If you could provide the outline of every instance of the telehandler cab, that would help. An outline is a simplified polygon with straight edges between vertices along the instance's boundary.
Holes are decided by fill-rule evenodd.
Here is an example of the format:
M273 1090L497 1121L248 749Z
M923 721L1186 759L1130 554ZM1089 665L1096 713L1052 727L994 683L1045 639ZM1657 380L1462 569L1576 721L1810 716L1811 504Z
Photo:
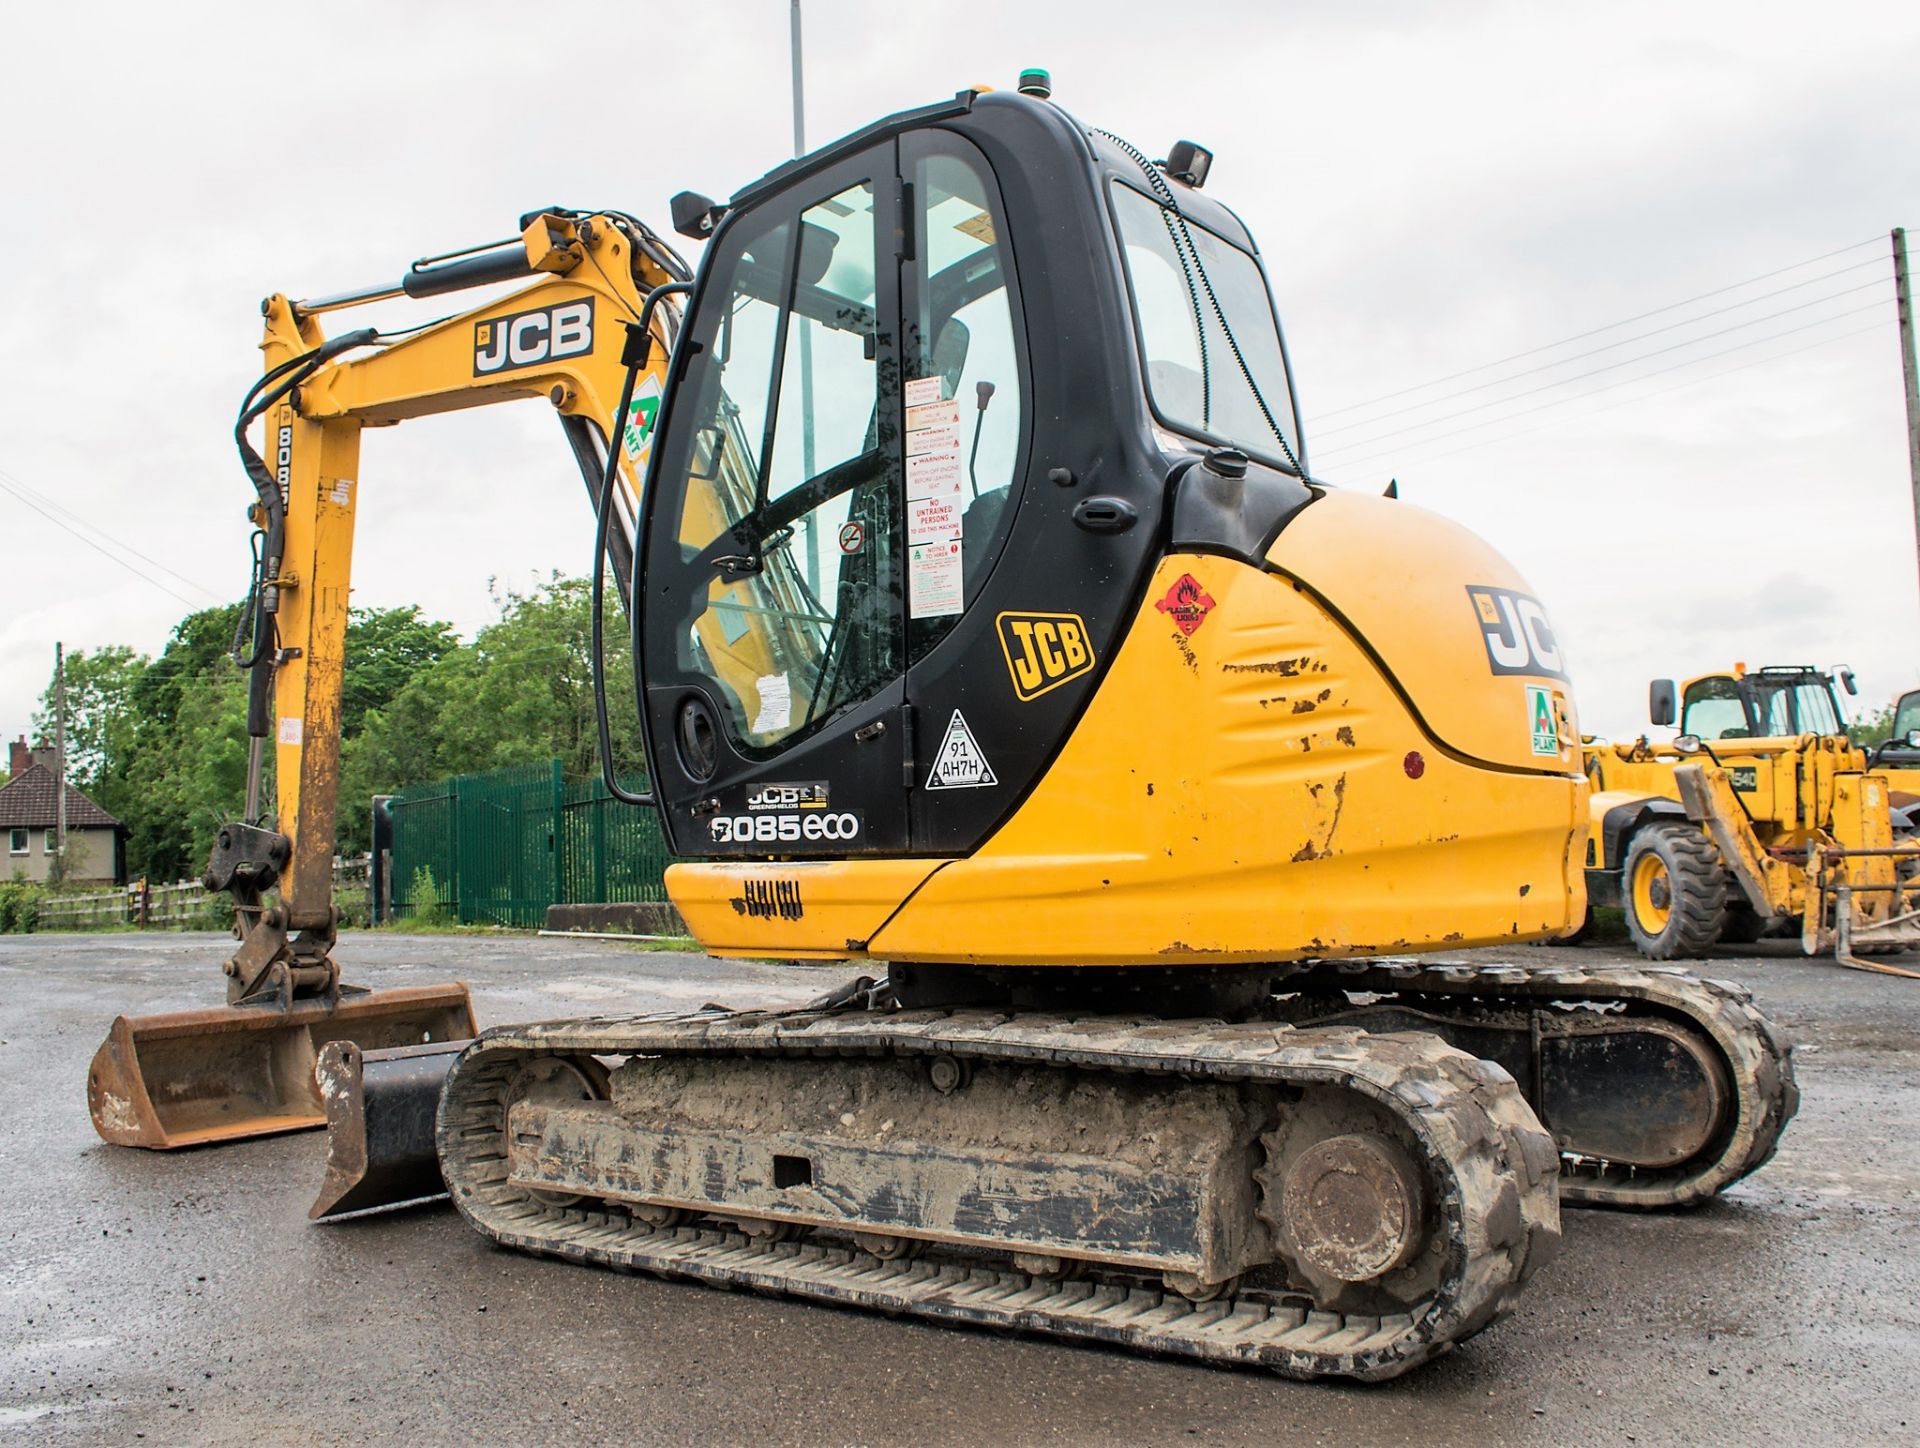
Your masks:
M285 448L287 546L262 579L279 591L276 666L280 817L234 839L258 859L330 848L341 645L361 427L512 397L543 397L560 413L597 502L596 572L610 559L631 629L650 790L672 846L671 898L710 952L871 963L875 971L798 1012L686 1011L498 1028L460 1052L401 1057L438 1095L437 1162L458 1210L500 1244L598 1265L1320 1376L1391 1377L1500 1316L1558 1242L1560 1200L1656 1207L1702 1200L1766 1160L1796 1100L1784 1046L1739 990L1675 975L1419 963L1399 953L1556 936L1580 919L1586 788L1565 665L1527 581L1481 540L1429 512L1313 480L1264 267L1246 227L1204 190L1211 156L1184 141L1160 160L1072 118L1033 84L1024 94L974 92L886 119L780 168L721 204L683 193L675 225L706 244L697 276L630 217L551 210L526 218L521 241L415 269L405 289L533 274L525 290L407 335L322 337L319 314L400 289L267 305L268 376L245 412ZM280 885L293 924L324 909L299 868ZM274 473L251 464L268 533L280 527Z

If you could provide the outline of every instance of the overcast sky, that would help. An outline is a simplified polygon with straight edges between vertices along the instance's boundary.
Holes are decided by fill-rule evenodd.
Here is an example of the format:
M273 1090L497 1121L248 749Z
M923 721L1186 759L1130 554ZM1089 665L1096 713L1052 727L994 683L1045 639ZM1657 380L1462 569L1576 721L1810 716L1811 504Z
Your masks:
M1887 231L1920 217L1920 7L1907 3L1226 3L877 3L807 0L807 134L816 145L891 111L1047 66L1060 104L1158 155L1183 136L1218 153L1209 185L1260 238L1286 326L1316 471L1336 484L1400 490L1488 536L1532 579L1568 644L1585 728L1626 735L1642 725L1646 679L1732 663L1852 661L1870 703L1920 684L1919 598ZM51 672L54 644L159 649L183 612L237 596L245 581L248 486L230 443L232 415L258 368L258 299L276 289L309 296L397 278L412 257L506 236L519 213L544 204L631 209L666 231L666 198L686 187L725 197L790 151L786 0L569 4L98 5L11 6L0 56L0 197L10 255L0 292L0 732L21 733ZM551 410L526 402L368 433L363 448L355 602L420 605L469 634L496 614L488 589L590 566L591 515ZM29 507L22 494L79 516L145 580Z

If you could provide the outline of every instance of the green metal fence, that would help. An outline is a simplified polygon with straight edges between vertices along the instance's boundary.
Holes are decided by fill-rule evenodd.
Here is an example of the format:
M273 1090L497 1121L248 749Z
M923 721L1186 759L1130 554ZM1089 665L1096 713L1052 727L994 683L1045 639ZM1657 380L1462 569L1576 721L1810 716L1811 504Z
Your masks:
M511 767L479 775L464 775L401 792L389 802L393 841L386 866L393 918L433 917L451 921L533 927L544 924L547 907L554 903L665 901L664 872L671 860L654 811L611 799L601 781L567 782L557 762Z

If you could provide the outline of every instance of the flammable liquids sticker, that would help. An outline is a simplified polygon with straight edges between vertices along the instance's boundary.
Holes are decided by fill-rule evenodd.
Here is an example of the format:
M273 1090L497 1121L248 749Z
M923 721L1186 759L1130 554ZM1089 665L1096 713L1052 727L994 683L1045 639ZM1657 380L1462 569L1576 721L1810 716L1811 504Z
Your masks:
M996 777L960 711L956 709L937 752L926 786L928 790L993 786L997 783Z
M963 612L962 543L957 537L946 541L908 546L908 574L910 615L915 618L948 616Z

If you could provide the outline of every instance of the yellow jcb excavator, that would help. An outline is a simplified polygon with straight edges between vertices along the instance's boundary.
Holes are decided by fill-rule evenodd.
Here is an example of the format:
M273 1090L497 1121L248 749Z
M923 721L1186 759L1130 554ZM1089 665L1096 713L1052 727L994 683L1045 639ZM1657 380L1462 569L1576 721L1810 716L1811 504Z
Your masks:
M453 1058L401 1054L437 1112L436 1163L460 1212L498 1243L598 1265L1312 1375L1391 1377L1500 1316L1558 1242L1560 1200L1654 1207L1701 1200L1765 1161L1796 1102L1785 1048L1741 991L1676 975L1419 963L1403 953L1561 935L1582 917L1586 787L1564 665L1546 613L1523 578L1480 539L1428 512L1312 479L1264 266L1244 225L1205 191L1210 153L1183 141L1159 160L1066 114L1036 81L1019 94L976 92L878 121L717 202L675 197L676 229L707 244L695 277L627 217L551 210L527 219L523 243L435 264L485 280L540 270L526 290L405 337L321 336L318 313L392 291L268 306L269 375L243 417L263 416L290 483L279 599L279 674L280 828L236 839L253 862L326 849L358 429L508 396L544 396L565 418L597 499L596 573L611 559L627 608L651 790L674 853L671 897L708 951L872 963L874 971L800 1011L676 1011L491 1029ZM271 536L275 488L253 468Z

